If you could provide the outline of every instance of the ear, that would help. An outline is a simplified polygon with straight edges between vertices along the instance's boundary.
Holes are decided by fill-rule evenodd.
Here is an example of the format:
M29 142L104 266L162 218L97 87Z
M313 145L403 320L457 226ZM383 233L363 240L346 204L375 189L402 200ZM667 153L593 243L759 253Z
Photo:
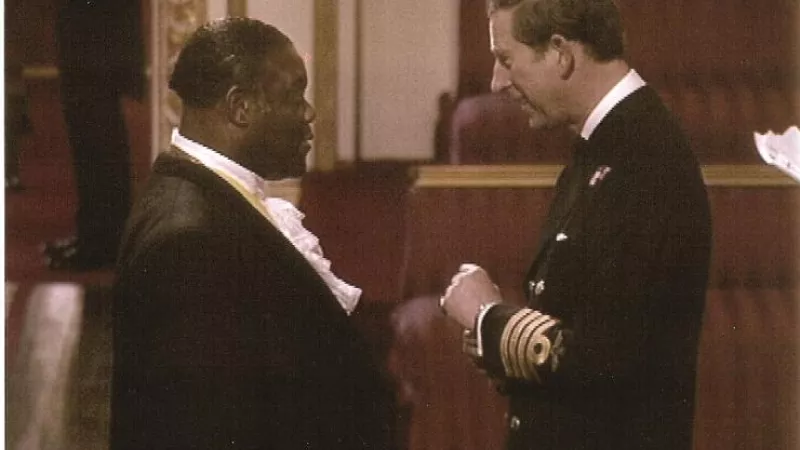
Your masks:
M550 39L549 46L556 54L556 63L560 77L563 79L567 79L571 76L575 69L575 51L577 50L575 47L574 42L567 40L563 35L555 34Z
M243 90L241 87L234 85L226 92L224 104L225 113L230 123L238 127L248 127L252 121L253 116L259 107L253 95Z

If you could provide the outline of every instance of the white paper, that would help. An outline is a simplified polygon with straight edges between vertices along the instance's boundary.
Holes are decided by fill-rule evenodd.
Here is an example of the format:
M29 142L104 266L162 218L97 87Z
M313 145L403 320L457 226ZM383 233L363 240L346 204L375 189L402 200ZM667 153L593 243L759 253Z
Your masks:
M786 130L783 134L775 134L771 130L764 134L754 133L754 138L757 149L763 160L767 163L776 167L790 176L800 183L800 129L796 126L792 126Z

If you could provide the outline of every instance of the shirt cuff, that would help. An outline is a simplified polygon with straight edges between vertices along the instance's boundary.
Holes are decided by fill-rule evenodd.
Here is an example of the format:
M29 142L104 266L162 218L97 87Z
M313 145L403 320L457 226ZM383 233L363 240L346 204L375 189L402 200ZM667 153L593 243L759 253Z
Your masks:
M484 319L487 314L492 308L498 304L497 302L492 302L490 303L482 304L476 317L474 330L476 334L476 342L477 348L476 352L478 357L482 358L484 353L483 351L482 328L482 324Z

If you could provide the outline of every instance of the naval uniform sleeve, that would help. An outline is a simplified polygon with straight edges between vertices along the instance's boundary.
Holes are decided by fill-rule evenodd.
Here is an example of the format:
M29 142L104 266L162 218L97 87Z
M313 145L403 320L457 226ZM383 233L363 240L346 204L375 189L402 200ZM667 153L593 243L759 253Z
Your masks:
M563 318L532 308L498 304L489 309L474 328L474 338L481 344L475 353L478 365L494 378L548 386L554 384L582 387L623 387L632 380L640 379L643 367L655 358L666 368L689 367L696 348L694 325L698 322L702 309L702 292L690 292L665 280L686 280L688 285L701 272L691 259L705 233L694 219L703 199L687 197L681 189L666 190L664 179L651 174L640 174L613 187L613 191L598 200L594 208L609 212L593 219L586 244L577 253L567 255L588 274L573 291L548 293L558 302L564 301L574 305ZM559 294L573 297L558 299Z
M558 369L560 358L564 354L566 330L562 328L560 320L536 310L501 304L496 304L482 311L478 318L472 338L476 341L476 351L474 356L482 368L495 377L530 381L538 383L542 383Z

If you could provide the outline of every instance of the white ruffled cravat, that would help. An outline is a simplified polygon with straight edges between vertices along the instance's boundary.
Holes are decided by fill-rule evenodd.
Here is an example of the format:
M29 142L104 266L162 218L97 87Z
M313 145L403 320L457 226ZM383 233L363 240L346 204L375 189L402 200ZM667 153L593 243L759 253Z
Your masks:
M317 237L302 226L303 213L298 210L289 202L282 199L268 196L268 185L262 178L237 163L210 149L181 135L178 129L173 129L171 144L188 154L219 175L252 202L260 202L266 210L269 219L299 252L303 255L324 281L348 315L356 308L362 292L360 289L345 282L331 272L331 262L324 257ZM258 209L257 205L253 204L254 208Z
M355 309L360 298L362 290L345 282L336 276L330 269L331 265L330 261L325 258L317 237L301 225L304 215L291 203L280 198L268 197L263 201L278 228L284 235L314 268L328 286L348 315Z

